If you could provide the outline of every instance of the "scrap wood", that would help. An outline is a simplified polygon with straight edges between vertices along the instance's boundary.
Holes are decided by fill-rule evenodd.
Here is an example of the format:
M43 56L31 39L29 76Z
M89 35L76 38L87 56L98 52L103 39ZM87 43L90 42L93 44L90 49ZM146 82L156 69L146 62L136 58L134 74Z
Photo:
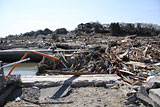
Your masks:
M75 52L72 53L75 54L86 53L90 53L90 51L88 50L79 50Z
M130 84L132 84L132 82L124 76L121 74L120 75L124 81Z
M130 39L130 40L138 38L137 37L137 35L129 35L124 38L126 39Z
M160 50L156 49L157 48L152 48L152 50L157 51L160 53Z
M119 70L120 72L129 74L134 76L135 74L129 71L123 70Z
M123 70L129 71L130 69L128 66L123 63L121 64L123 68Z
M68 64L68 62L65 57L65 54L61 52L62 53L60 53L65 62L67 62Z
M127 55L128 55L129 51L127 48L126 52L118 56L121 58L122 58Z
M131 74L129 77L134 80L137 81L139 79L134 76L131 76Z
M61 60L59 61L65 66L63 67L68 68L66 64Z
M144 68L148 66L144 63L132 61L128 61L130 62L126 62L126 64L135 65L136 66L143 67Z
M137 79L138 77L138 80L146 80L148 78L136 76Z
M50 70L46 70L46 72L57 74L70 75L88 75L101 74L108 74L106 73L99 73L85 72L72 72L64 71Z
M160 70L160 67L158 66L153 65L151 68L155 70L158 69L156 70Z
M122 60L117 54L116 57L119 61L123 61Z
M147 46L143 52L143 56L146 57L148 48Z
M154 65L156 66L160 66L160 61L159 63L155 63Z

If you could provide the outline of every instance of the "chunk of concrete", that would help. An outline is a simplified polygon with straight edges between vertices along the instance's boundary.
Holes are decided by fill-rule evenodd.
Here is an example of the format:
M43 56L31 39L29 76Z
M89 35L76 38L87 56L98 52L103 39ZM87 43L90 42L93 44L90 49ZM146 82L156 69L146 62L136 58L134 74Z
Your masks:
M26 86L36 86L41 88L46 87L44 88L51 87L62 85L70 85L74 87L78 87L91 86L105 86L106 83L113 83L113 81L116 81L121 80L121 77L118 76L113 74L98 74L94 75L83 75L79 76L67 75L62 75L46 76L21 76L21 80L23 85Z
M156 89L150 89L149 92L149 97L160 106L160 88Z
M145 106L152 107L156 107L153 105L155 105L153 101L148 97L138 92L137 94L136 92L136 95L137 99L141 101Z
M153 88L159 88L160 86L160 76L152 76L148 78L147 77L147 81L145 85L144 84L145 87L150 89Z
M140 93L148 97L148 94L145 88L146 87L141 86L138 91Z

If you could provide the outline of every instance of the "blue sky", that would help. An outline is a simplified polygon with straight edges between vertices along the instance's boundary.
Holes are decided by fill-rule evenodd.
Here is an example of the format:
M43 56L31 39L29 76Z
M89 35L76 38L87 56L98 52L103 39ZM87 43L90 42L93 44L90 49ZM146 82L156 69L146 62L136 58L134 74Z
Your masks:
M78 24L83 23L94 21L99 21L100 23L121 22L127 22L134 23L138 22L151 23L160 25L160 0L0 0L0 37L2 37L6 36L10 34L18 34L27 32L32 30L35 31L41 29L50 28L48 29L54 30L58 28L64 27L68 29L69 30L73 30Z

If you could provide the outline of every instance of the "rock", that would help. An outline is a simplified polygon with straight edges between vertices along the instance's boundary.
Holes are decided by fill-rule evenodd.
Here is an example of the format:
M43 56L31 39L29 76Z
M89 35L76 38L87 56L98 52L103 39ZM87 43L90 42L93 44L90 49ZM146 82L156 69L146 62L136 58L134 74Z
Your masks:
M40 89L36 88L23 88L22 91L23 89L22 93L23 91L22 95L24 96L24 99L29 99L27 100L33 101L38 100L40 96Z
M149 92L149 97L160 106L160 88L156 89L150 89Z
M156 88L160 88L160 76L152 76L154 77L150 78L144 86L149 89Z
M126 100L124 103L127 105L134 104L135 103L137 99L136 94L131 94Z
M156 107L153 105L155 105L153 101L151 101L153 100L148 97L140 93L136 93L136 98L142 102L145 106L152 107Z
M136 91L134 90L128 93L127 94L128 98L129 97L136 93Z
M138 101L142 102L144 105L148 107L148 106L151 107L157 107L157 104L150 98L149 97L145 87L143 86L141 86L138 90L137 92L132 93L128 93L127 96L130 96L126 99L125 103L126 105L133 104L134 104Z
M140 93L148 97L148 94L145 87L141 86L138 91Z

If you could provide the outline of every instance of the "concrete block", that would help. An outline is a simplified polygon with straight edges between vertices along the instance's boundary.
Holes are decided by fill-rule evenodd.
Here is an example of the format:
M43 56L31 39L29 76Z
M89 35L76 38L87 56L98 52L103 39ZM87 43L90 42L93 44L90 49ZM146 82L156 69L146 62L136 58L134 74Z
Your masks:
M151 76L153 77L148 77L147 80L146 84L144 86L149 89L155 88L159 88L160 86L160 76Z
M23 85L26 86L34 86L32 85L39 87L46 87L44 88L48 87L52 87L62 85L70 85L74 87L78 87L91 86L105 86L107 82L108 83L113 83L113 81L116 81L121 80L121 77L118 76L113 74L98 74L94 75L83 75L79 76L67 75L62 75L46 76L21 76L21 80Z
M150 89L149 92L149 97L160 106L160 88L156 89Z
M154 104L154 102L152 101L153 100L148 97L138 92L137 94L136 92L136 95L137 99L141 101L145 106L150 107L155 107Z

